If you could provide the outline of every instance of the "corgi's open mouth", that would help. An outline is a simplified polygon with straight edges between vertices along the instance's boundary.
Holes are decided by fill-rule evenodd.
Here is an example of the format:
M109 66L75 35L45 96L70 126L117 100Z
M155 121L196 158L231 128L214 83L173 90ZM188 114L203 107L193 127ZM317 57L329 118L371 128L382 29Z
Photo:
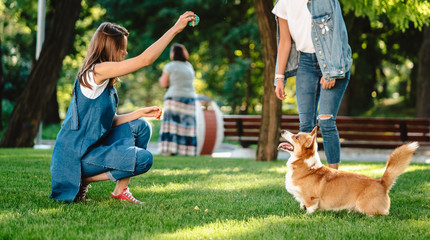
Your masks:
M283 142L278 145L278 150L281 150L279 149L286 151L292 151L290 152L294 151L294 146L289 142Z

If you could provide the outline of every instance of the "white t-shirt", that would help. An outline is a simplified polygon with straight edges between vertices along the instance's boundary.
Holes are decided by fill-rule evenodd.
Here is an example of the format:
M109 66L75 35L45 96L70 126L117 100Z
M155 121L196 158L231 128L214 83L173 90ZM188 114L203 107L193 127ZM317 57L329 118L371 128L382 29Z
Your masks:
M101 95L107 86L109 82L108 80L104 81L101 85L97 85L94 80L94 77L93 72L88 71L86 75L88 83L93 88L91 89L87 88L82 85L79 86L81 86L81 90L84 96L85 96L90 99L95 99ZM94 69L94 67L91 68Z
M272 11L272 13L279 17L288 21L289 28L291 36L295 43L298 51L309 53L315 53L315 49L313 45L311 34L312 28L311 30L312 18L311 14L309 11L307 5L308 0L279 0L276 4Z
M195 72L192 66L189 62L177 61L172 61L167 63L163 69L163 71L169 73L169 88L165 94L165 98L168 97L178 97L195 98L195 91L193 83L195 75Z

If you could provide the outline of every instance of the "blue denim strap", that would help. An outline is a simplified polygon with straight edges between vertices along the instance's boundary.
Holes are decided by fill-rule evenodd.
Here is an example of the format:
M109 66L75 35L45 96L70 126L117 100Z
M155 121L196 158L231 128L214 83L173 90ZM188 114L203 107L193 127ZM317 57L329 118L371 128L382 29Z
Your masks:
M79 128L79 120L77 102L77 96L76 89L78 86L79 81L76 78L73 91L73 96L70 107L71 107L71 127L70 125L71 130L78 130Z

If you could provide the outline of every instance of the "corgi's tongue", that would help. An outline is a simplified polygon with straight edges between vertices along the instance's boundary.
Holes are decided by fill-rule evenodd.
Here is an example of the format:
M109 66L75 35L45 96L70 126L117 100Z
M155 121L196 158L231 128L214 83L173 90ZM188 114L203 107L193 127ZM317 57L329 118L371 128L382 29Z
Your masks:
M279 144L277 149L280 150L280 149L286 151L293 151L294 149L293 145L288 142L283 142Z

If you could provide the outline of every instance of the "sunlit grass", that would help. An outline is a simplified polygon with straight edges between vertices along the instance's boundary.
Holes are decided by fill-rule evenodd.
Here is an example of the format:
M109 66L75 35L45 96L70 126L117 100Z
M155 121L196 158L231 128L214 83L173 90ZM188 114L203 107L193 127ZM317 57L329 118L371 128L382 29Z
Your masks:
M19 149L0 149L0 239L248 239L430 239L430 166L423 164L412 164L399 179L390 193L392 204L389 216L368 217L361 214L345 212L318 211L311 215L307 215L299 209L299 205L285 189L284 182L287 169L285 160L274 162L257 162L251 159L217 159L210 157L170 157L154 156L154 165L148 173L132 178L130 188L135 197L146 203L141 206L110 200L109 195L115 184L111 182L103 182L93 183L87 196L93 200L87 203L73 204L59 203L47 198L50 192L50 178L49 171L51 151L47 150ZM384 162L342 162L341 170L355 172L378 178L382 175L385 166Z

